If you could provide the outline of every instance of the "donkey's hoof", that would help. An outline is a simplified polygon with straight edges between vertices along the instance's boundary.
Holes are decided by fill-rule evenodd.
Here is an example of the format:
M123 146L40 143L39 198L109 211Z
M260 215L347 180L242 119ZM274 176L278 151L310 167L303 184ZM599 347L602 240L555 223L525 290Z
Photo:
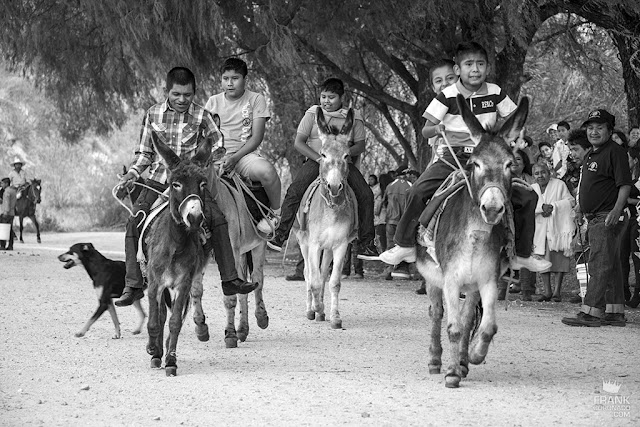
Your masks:
M448 388L458 388L461 380L460 376L456 375L447 375L445 378L445 386Z
M150 367L153 369L157 369L161 368L161 365L162 363L160 358L152 358L151 360Z
M237 332L238 340L241 342L245 342L248 336L249 330L248 332L248 328L239 328L241 329Z
M471 364L478 365L485 361L486 354L482 355L484 354L474 352L470 352L469 355L469 361Z
M324 313L320 314L319 313L315 315L315 320L319 322L324 322L326 318Z
M315 318L315 312L310 310L311 311L307 311L306 316L308 320L314 320Z
M37 237L37 243L41 243L41 238L39 237Z
M342 329L342 322L341 320L331 321L331 328L334 329Z
M264 315L256 318L257 324L261 329L265 329L268 327L269 323L269 319L268 315Z
M74 335L74 336L80 338L78 337L82 337L86 334L84 332L80 331L81 332L76 332Z
M168 366L166 367L165 368L165 372L167 377L173 377L177 375L177 366Z
M433 375L436 374L440 374L441 372L441 365L429 365L429 374Z
M238 340L237 337L233 337L235 338L225 338L225 344L226 348L237 348L238 344Z
M208 341L210 338L208 326L205 324L201 324L203 325L196 325L195 328L195 332L197 337L199 341L204 342Z

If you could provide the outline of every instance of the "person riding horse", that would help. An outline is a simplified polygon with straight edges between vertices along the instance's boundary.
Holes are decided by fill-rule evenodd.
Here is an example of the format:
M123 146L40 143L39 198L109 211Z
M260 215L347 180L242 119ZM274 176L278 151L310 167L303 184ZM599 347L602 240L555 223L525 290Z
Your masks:
M28 185L29 181L29 175L26 170L22 169L24 165L24 161L17 156L16 156L11 164L15 169L9 173L10 185L17 190L17 199L20 199L24 190Z

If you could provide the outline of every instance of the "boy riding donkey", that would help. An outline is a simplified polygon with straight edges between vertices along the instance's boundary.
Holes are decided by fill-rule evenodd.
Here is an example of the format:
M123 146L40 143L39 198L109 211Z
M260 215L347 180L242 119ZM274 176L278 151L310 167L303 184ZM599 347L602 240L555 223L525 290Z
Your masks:
M489 70L487 51L476 42L466 42L458 45L456 49L454 72L460 77L456 83L443 89L430 104L423 115L427 120L422 132L424 138L431 138L446 131L447 138L457 159L454 158L450 150L445 149L442 157L426 169L412 187L409 194L406 209L398 225L394 238L397 245L381 254L379 259L388 264L396 265L403 261L408 262L416 262L416 236L419 218L427 203L434 195L442 183L451 173L458 162L464 166L474 149L474 143L470 138L469 131L459 113L455 97L460 93L467 99L474 114L485 128L490 128L495 125L498 115L505 118L516 109L516 105L498 86L485 81ZM510 260L510 268L515 271L525 267L531 271L542 271L550 267L551 263L531 256L533 244L537 198L536 193L514 185L511 200L514 210L515 236L515 248L516 256ZM426 227L430 218L420 218L420 222Z
M119 306L126 306L143 297L143 279L137 259L138 242L143 221L161 192L167 189L168 170L161 157L157 155L152 142L153 138L158 138L170 147L180 158L191 158L196 154L199 143L208 137L215 136L220 147L223 143L220 132L213 120L212 114L199 105L193 102L196 86L194 74L188 69L183 67L176 67L168 71L165 90L167 98L164 102L154 105L147 111L143 123L140 142L135 152L135 158L129 170L120 180L120 185L128 185L139 177L146 169L150 167L149 177L144 183L153 189L143 188L133 206L134 216L129 218L126 227L125 245L126 265L126 287L121 297L114 303ZM257 287L258 283L248 283L238 278L226 220L207 188L205 192L205 228L212 234L204 248L212 246L221 276L223 293L228 295L249 293ZM142 210L145 215L137 215Z

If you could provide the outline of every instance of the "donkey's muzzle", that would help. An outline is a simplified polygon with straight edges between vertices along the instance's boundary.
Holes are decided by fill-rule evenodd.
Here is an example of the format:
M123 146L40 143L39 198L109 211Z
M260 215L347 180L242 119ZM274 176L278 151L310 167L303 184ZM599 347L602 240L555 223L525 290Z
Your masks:
M506 201L504 192L497 187L489 187L481 194L480 201L480 209L483 220L490 225L497 225L501 220L506 210L505 205Z
M182 220L187 228L192 230L199 229L202 223L204 217L203 212L203 204L201 198L195 195L189 195L180 205L179 210Z

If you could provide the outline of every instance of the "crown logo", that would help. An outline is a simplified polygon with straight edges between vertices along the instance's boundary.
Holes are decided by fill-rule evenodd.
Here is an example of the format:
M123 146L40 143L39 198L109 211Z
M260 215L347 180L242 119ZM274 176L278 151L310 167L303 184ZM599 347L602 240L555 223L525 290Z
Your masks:
M618 393L618 392L622 384L615 381L605 381L603 378L603 390L609 393L613 394Z

